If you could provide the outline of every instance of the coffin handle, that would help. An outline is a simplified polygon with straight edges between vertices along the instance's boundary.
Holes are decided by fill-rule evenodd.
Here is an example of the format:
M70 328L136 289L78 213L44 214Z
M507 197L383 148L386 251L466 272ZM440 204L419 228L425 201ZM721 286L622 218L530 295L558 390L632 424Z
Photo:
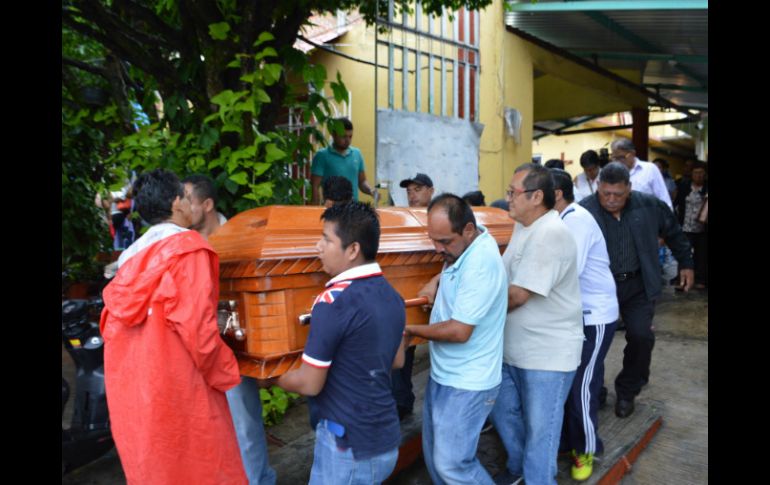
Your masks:
M409 299L404 301L406 308L426 305L430 304L427 297L419 297L417 298ZM309 325L311 320L311 313L306 313L299 315L298 319L301 326Z
M418 306L427 305L429 304L428 298L423 296L424 297L421 297L405 300L405 307L409 308L410 307L414 307Z

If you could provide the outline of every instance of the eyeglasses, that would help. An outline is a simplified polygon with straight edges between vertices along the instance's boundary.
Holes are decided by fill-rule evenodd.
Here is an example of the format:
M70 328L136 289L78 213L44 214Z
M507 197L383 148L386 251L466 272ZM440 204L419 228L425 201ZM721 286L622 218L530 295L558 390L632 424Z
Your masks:
M512 190L507 190L506 193L506 197L507 199L511 199L517 195L525 193L532 192L536 191L541 189L530 189L526 190L522 189L515 189L515 188Z

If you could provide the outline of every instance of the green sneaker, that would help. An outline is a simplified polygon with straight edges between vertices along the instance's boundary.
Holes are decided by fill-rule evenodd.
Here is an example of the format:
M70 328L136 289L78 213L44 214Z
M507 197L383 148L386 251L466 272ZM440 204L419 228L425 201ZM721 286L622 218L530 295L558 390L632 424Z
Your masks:
M590 477L593 471L593 453L578 454L574 449L571 453L571 458L574 464L571 468L571 475L574 480L579 481L585 481Z

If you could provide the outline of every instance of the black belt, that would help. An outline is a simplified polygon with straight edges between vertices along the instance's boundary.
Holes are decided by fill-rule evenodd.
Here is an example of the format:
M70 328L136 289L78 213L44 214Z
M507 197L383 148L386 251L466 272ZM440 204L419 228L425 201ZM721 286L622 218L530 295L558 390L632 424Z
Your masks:
M613 275L614 279L617 281L621 282L633 278L639 274L640 274L640 271L636 270L638 271L634 271L622 273L617 273Z

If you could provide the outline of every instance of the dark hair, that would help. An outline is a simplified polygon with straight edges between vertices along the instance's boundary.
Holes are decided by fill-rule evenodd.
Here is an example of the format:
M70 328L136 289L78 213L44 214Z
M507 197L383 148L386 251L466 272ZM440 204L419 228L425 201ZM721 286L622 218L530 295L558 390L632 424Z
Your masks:
M462 198L462 199L472 206L485 206L485 199L483 193L480 191L474 191L466 193Z
M366 262L375 260L379 246L380 232L380 225L376 211L367 203L353 201L344 204L336 204L325 210L321 216L323 221L336 223L335 232L342 242L343 249L347 247L354 242L358 242Z
M610 161L609 156L609 152L607 148L600 148L599 153L599 163L601 168L602 168L607 165Z
M571 176L568 172L560 169L551 169L551 173L553 178L555 190L562 190L563 198L570 203L574 201L574 188Z
M553 168L564 169L564 164L562 160L558 159L551 159L547 161L544 163L545 168Z
M335 118L338 122L342 123L344 130L353 130L353 125L351 121L346 117Z
M630 181L630 176L627 168L622 162L610 162L600 171L599 180L602 183L613 184L624 183L628 185Z
M216 207L217 197L216 189L212 180L212 179L204 175L198 174L194 174L186 177L182 180L182 184L190 183L193 187L193 192L200 201L204 201L210 198Z
M669 167L669 162L666 160L662 158L655 158L652 163L660 163L664 169L668 169Z
M699 160L695 160L692 165L692 170L699 169L707 170L707 164L704 162Z
M162 169L155 170L141 174L133 186L136 208L142 218L150 224L154 225L168 220L172 215L173 202L177 197L184 198L184 189L178 177L172 172Z
M352 200L353 196L353 190L351 182L347 178L340 176L330 176L322 181L322 188L324 200L330 200L336 203L339 202L346 202Z
M600 165L600 161L599 156L596 151L592 150L588 150L581 154L580 159L580 165L584 168L596 166Z
M454 194L450 193L444 193L432 199L426 212L430 213L434 206L444 209L447 214L453 233L462 234L464 228L469 222L473 223L474 227L478 227L476 221L472 208L466 201Z
M618 149L629 152L637 152L633 143L630 139L623 138L614 140L611 144L611 149Z
M497 199L490 204L490 207L494 207L507 211L509 210L509 206L508 202L504 199Z
M549 210L553 208L555 204L555 199L554 184L550 169L533 163L530 163L519 166L513 173L518 173L524 171L529 171L522 182L525 189L529 191L542 190L543 194L543 205ZM527 198L531 198L531 193L524 194Z

